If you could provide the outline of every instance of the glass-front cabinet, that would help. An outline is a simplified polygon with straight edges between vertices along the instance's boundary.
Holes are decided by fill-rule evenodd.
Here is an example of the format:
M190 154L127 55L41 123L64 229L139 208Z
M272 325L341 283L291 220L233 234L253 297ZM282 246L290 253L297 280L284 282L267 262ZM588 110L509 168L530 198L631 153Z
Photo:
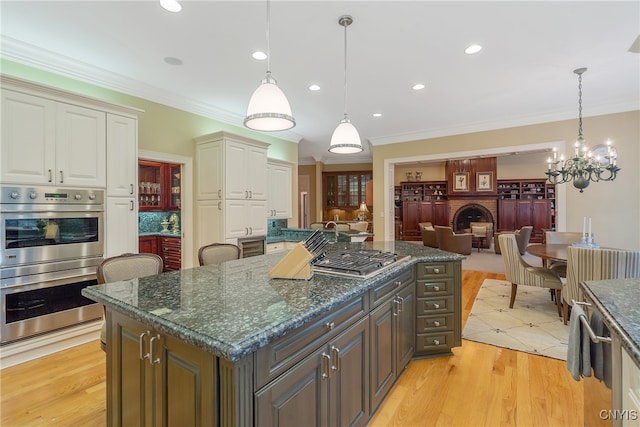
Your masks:
M175 211L180 210L181 202L181 165L149 161L144 160L140 160L138 177L139 183L139 211Z
M358 208L361 202L366 202L370 205L372 201L366 201L366 185L372 179L372 175L369 170L364 172L327 172L323 173L324 183L324 206L326 209L339 208Z

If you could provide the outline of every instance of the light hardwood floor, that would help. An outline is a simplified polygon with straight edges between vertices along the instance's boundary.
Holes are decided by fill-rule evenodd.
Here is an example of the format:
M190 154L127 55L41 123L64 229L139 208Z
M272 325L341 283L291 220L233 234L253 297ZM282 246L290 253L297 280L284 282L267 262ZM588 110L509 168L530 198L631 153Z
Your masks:
M582 384L572 380L562 361L464 340L462 347L454 349L454 356L412 361L370 422L372 426L583 426L583 397ZM105 401L105 357L96 341L0 371L0 426L104 426L106 422ZM468 271L463 272L463 323L467 318L484 278L504 279L502 274Z

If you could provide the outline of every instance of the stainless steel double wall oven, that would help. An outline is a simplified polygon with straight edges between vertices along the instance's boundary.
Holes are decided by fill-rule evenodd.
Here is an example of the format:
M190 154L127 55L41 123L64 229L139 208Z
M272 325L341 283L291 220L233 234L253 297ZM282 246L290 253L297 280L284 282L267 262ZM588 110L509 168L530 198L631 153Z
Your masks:
M101 306L82 296L81 289L96 283L96 267L102 259L104 252L104 190L18 186L0 186L0 292L1 298L0 343L3 344L49 331L100 318L102 314Z

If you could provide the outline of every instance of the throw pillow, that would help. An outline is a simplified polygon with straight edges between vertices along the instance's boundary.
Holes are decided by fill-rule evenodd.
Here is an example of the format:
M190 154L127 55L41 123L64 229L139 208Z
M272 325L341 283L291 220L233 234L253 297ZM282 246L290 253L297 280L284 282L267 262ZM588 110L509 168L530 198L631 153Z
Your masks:
M431 231L435 231L434 227L432 226L427 226L423 228L424 230Z
M472 234L474 234L480 236L486 236L486 226L472 226Z

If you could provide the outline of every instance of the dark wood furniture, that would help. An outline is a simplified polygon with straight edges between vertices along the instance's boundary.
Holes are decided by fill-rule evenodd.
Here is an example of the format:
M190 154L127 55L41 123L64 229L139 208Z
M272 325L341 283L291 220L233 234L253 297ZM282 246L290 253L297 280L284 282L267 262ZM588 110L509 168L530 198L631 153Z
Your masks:
M446 188L447 186L446 181L426 181L422 182L402 182L400 188L400 197L402 201L402 240L414 240L418 241L422 239L419 223L426 222L430 222L434 225L440 225L444 226L448 225L449 217L449 213Z
M164 163L142 160L138 160L138 167L139 195L139 211L176 211L180 210L181 202L181 166L177 164Z
M555 186L541 180L498 180L498 231L516 230L526 226L533 226L530 242L542 242L544 230L555 228Z
M139 253L153 253L158 255L163 259L164 265L164 271L172 271L181 269L181 238L177 237L160 235L155 235L151 236L139 236Z
M543 262L554 261L560 261L567 262L567 244L535 244L527 246L526 251L532 255L542 258Z
M372 206L372 200L366 200L366 190L367 184L372 178L372 171L353 171L349 172L323 172L323 187L324 191L323 198L323 205L325 210L343 208L348 209L359 208L360 204L364 202L369 206Z

